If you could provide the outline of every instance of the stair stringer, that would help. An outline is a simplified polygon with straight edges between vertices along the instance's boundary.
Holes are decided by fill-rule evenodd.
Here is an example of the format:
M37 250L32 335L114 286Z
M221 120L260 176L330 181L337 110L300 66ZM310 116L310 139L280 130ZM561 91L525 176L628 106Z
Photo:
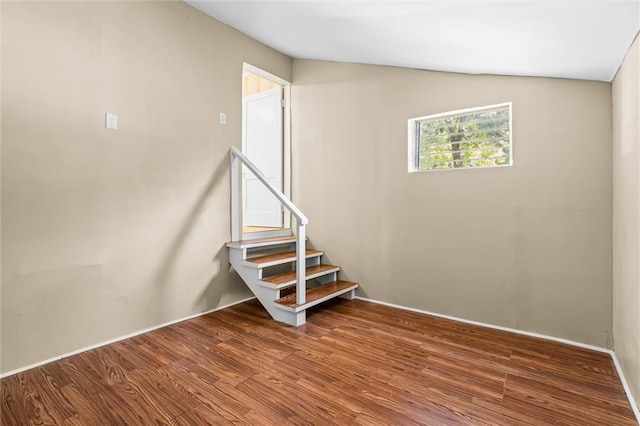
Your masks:
M274 320L296 327L302 325L306 322L306 311L304 310L296 313L284 310L276 307L274 301L280 297L280 289L272 289L263 285L257 284L260 279L260 273L258 269L247 266L243 264L246 256L246 249L229 247L229 254L230 263Z

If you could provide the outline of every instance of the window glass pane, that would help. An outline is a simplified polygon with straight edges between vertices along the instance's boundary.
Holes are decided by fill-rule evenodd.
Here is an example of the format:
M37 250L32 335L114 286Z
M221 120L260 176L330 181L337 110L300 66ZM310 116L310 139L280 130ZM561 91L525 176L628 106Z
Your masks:
M432 118L428 117L414 120L415 126L415 143L416 166L417 170L425 170L507 166L512 164L511 146L510 104L476 109L470 112L460 112L449 114L441 114Z

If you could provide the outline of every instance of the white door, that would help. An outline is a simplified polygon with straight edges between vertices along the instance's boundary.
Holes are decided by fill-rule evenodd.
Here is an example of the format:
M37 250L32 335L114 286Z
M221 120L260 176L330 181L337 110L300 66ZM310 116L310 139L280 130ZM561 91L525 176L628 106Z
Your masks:
M264 174L272 185L282 192L283 186L283 125L282 90L280 86L272 89L252 95L243 98L243 152ZM244 216L243 226L283 227L283 216L281 206L279 202L248 169L244 168L243 173Z

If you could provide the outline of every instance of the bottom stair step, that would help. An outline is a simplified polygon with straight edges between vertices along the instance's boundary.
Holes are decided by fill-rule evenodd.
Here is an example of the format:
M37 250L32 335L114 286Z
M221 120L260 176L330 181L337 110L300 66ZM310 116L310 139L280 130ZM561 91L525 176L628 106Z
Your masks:
M354 282L338 280L327 284L312 288L306 290L306 303L302 305L298 305L296 302L296 292L294 292L274 301L276 307L293 312L299 312L306 309L355 289L358 288L359 284Z

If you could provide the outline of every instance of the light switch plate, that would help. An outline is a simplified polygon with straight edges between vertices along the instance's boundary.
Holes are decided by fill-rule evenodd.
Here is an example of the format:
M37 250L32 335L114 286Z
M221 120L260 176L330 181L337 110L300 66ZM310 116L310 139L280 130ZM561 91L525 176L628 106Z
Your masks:
M226 125L227 123L227 118L226 113L222 112L220 112L219 115L219 123L223 125Z
M110 113L106 113L105 116L105 127L108 129L117 130L118 126L118 116L115 114Z

